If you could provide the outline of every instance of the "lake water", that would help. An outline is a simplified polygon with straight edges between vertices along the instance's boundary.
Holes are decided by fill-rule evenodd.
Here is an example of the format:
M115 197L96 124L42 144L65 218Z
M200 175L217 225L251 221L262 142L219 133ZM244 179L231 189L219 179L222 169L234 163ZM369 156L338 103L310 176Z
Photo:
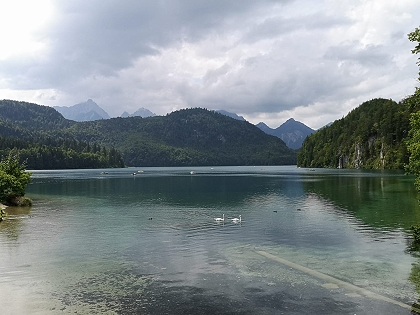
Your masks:
M7 219L0 223L0 314L318 314L411 314L411 307L418 297L416 286L420 287L420 258L410 248L409 226L420 221L420 209L412 178L400 172L309 169L284 166L280 167L229 167L159 168L91 170L35 171L26 195L34 200L33 208L7 209ZM243 222L235 223L230 219L240 216ZM213 220L225 214L224 223Z

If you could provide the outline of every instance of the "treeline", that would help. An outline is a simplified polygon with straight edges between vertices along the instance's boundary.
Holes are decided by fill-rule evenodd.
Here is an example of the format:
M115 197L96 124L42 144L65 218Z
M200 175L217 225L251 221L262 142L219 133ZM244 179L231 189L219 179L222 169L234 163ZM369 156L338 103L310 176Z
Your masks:
M66 119L53 108L30 103L8 100L0 100L0 156L4 157L9 155L11 150L15 148L21 163L24 163L28 169L58 169L124 167L124 163L121 154L115 149L111 147L102 146L96 143L80 141L72 137L64 136L62 131L77 123Z
M418 110L419 106L411 96L399 102L386 99L375 99L366 102L350 112L347 116L336 121L331 125L320 130L306 138L298 155L298 166L304 167L347 168L386 169L402 169L408 161L409 156L406 141L410 128L410 114Z
M97 168L124 167L124 163L121 154L113 148L109 149L100 146L96 144L91 145L87 143L74 140L48 138L36 143L14 138L0 137L0 156L4 157L9 155L12 150L15 150L20 158L20 162L25 164L28 169L64 169L87 168Z

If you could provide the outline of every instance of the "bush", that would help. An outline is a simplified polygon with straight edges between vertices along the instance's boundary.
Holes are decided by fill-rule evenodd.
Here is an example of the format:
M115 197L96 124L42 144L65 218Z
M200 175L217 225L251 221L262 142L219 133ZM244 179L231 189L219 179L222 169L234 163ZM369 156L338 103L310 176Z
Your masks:
M0 162L0 201L8 205L15 205L21 202L16 202L24 196L26 187L29 183L31 174L32 173L26 172L26 168L25 163L20 163L19 159L19 155L16 150L12 150L7 157L2 159ZM28 204L28 202L24 202L24 204Z

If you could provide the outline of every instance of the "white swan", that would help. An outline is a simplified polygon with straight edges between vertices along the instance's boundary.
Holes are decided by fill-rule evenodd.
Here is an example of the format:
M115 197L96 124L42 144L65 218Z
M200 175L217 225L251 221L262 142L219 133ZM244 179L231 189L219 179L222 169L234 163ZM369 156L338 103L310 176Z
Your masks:
M223 213L222 218L218 217L219 218L214 218L215 221L220 222L224 221L225 220L225 216Z
M239 215L239 218L235 218L231 219L233 223L241 223L241 215Z

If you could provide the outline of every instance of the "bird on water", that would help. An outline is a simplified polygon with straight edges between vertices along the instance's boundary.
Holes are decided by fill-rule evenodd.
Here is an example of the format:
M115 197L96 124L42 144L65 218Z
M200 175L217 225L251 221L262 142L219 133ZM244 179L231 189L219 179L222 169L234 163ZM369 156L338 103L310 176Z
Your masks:
M241 216L240 214L238 218L233 218L231 219L233 223L241 223Z
M223 222L225 220L225 216L223 213L222 218L218 217L219 218L214 218L215 221L219 222Z

